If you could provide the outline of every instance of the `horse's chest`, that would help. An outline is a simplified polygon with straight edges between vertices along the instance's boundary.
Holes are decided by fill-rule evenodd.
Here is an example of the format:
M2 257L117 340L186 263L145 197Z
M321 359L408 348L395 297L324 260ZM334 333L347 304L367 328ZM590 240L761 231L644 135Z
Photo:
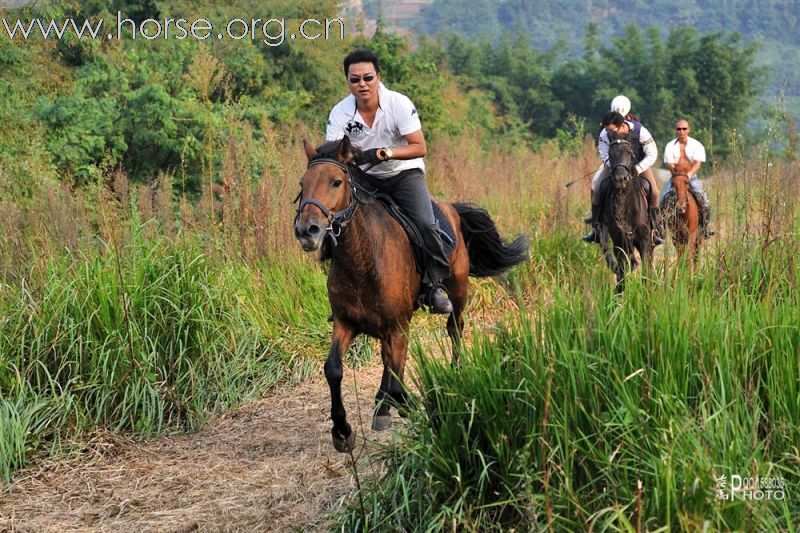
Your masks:
M359 330L374 336L394 324L408 321L413 311L413 297L411 288L407 282L396 279L378 277L367 282L356 283L343 276L338 276L332 271L328 281L329 298L334 314L357 326Z

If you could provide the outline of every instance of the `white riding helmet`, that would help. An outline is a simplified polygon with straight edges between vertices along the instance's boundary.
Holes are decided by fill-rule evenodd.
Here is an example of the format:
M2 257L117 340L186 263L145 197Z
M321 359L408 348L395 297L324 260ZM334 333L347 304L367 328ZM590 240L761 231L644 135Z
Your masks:
M610 110L618 112L624 117L630 112L631 106L631 102L626 96L622 95L618 95L611 100Z

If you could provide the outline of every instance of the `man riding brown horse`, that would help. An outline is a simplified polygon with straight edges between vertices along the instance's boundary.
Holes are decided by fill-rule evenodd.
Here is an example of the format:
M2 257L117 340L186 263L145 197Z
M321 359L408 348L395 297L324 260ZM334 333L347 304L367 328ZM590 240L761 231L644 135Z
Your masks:
M349 452L355 445L355 432L348 422L342 398L343 357L355 335L365 334L380 340L384 370L377 396L372 429L388 429L390 404L400 408L408 402L403 378L408 348L408 326L424 295L432 312L449 314L446 328L453 345L453 365L457 365L469 287L468 276L497 276L528 258L528 241L523 235L508 243L502 239L488 212L470 204L436 202L435 211L424 181L422 157L427 151L417 112L408 98L385 88L380 82L378 58L368 50L356 50L345 58L344 67L352 93L330 112L327 134L328 141L315 149L304 142L308 163L297 199L294 223L295 236L306 252L320 251L330 262L327 287L332 311L333 338L324 370L331 394L332 443L338 451ZM443 247L436 216L447 236L448 248Z
M335 141L347 136L352 144L361 154L358 162L367 173L362 179L364 185L393 199L405 214L411 218L421 235L423 243L422 276L422 294L432 313L451 314L453 306L442 287L442 281L450 277L450 266L445 254L438 224L432 208L430 195L424 179L425 166L423 160L427 150L419 116L411 100L403 94L387 89L381 81L379 58L369 50L357 49L345 57L343 64L344 71L351 94L334 106L329 115L326 134L326 141Z
M664 164L671 171L673 175L684 174L689 177L689 187L700 208L701 214L700 220L701 230L704 238L708 238L714 234L710 227L711 207L709 199L697 174L701 166L706 160L706 155L704 147L699 141L689 136L691 129L687 120L681 119L676 124L676 137L666 145L664 153ZM661 203L664 204L664 199L671 189L671 182L668 182L661 195Z

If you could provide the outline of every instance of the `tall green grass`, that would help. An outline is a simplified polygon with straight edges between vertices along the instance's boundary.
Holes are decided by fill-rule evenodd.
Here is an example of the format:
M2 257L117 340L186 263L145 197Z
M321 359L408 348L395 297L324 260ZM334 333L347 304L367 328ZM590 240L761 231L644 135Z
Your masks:
M161 238L153 240L134 236L124 249L77 256L70 254L48 261L37 277L0 288L0 476L7 478L34 455L58 449L65 440L79 439L83 432L99 427L132 432L143 437L171 428L195 428L211 413L261 393L281 382L300 379L316 368L326 340L325 273L301 261L273 265L213 260L194 245Z
M752 248L734 245L724 248L724 262L708 260L693 279L685 274L686 265L632 278L623 296L616 296L606 271L582 255L580 246L554 236L554 242L534 244L532 263L518 274L523 288L542 275L539 265L549 263L548 290L524 290L530 301L526 312L511 318L492 335L475 335L458 369L418 349L414 377L420 408L403 429L398 442L384 449L385 472L362 491L364 509L355 497L337 519L342 529L391 530L587 529L636 530L796 530L800 517L800 304L794 246L772 247L762 261L753 259ZM787 488L785 500L717 500L715 489L724 475L729 485L732 475L784 478Z

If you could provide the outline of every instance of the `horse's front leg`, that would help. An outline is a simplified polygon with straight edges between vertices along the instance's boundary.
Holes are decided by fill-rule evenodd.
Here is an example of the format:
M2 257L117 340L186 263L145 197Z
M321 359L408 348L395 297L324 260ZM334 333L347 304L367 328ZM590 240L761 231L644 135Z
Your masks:
M653 247L651 233L648 227L644 227L639 233L636 244L636 247L639 253L641 264L645 275L649 275L649 271L652 269L653 259Z
M615 271L617 284L616 285L616 291L618 295L624 292L625 278L626 273L630 271L631 267L631 250L626 250L615 245L614 254L616 261L616 266Z
M376 396L376 408L373 419L372 430L386 430L390 425L390 418L389 409L392 402L399 406L404 406L408 398L403 384L404 370L407 354L408 340L406 331L394 331L381 340L382 357L384 366L383 374L379 390Z
M698 251L699 238L698 231L694 231L696 232L689 237L688 254L690 265L690 271L693 275L695 273Z
M324 371L331 393L331 417L333 422L332 439L334 447L337 451L345 453L353 450L355 446L355 434L346 420L346 412L342 401L341 385L343 378L343 368L342 359L353 336L353 330L336 319L334 325L332 343L329 354L324 366Z

